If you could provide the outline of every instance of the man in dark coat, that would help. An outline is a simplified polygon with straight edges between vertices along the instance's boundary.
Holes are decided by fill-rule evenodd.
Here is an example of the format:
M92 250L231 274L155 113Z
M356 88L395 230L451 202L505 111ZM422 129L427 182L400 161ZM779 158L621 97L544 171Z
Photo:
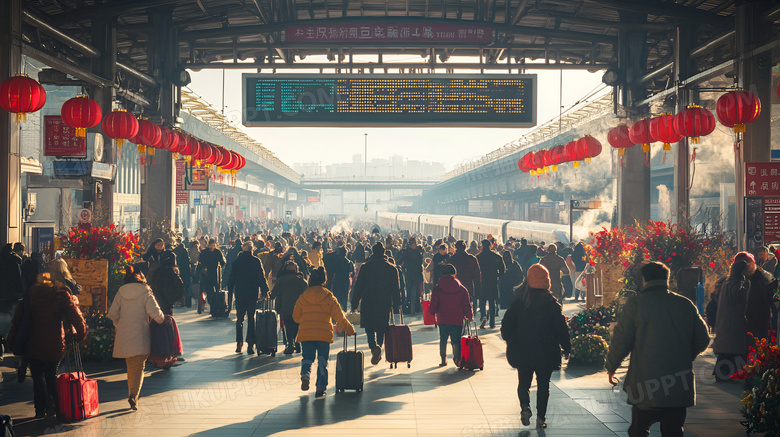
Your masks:
M254 317L256 305L259 297L258 291L265 296L269 290L261 261L256 257L252 255L253 246L252 241L242 243L242 250L234 262L228 281L228 290L235 295L237 313L236 326L236 353L241 353L244 339L243 334L243 324L245 316L248 321L246 341L247 341L247 353L251 355L255 344L255 322Z
M160 265L149 279L149 284L161 310L166 315L173 315L173 306L184 298L185 291L183 282L178 273L175 253L168 251L164 251L160 257Z
M747 331L759 338L769 338L768 332L771 328L773 298L775 289L777 288L778 282L771 273L758 266L756 260L752 259L747 259L746 276L750 283L750 287L747 296L747 304L745 314L747 325Z
M434 254L432 260L433 267L432 278L432 286L435 286L442 275L442 270L445 265L449 264L450 256L448 253L448 248L446 244L442 243L437 249L437 253Z
M499 276L505 273L506 268L502 257L491 249L492 243L487 239L482 241L482 250L476 257L480 266L481 276L481 287L477 295L482 322L480 328L484 329L489 317L490 328L495 328L495 318L497 314L496 303L498 296L499 289L498 288ZM486 305L489 305L489 313L486 313ZM475 299L474 306L476 311L477 302Z
M455 243L456 252L450 258L450 263L457 269L456 278L465 286L474 302L473 307L476 308L476 294L478 294L481 287L481 273L479 263L475 256L466 252L466 244L462 239Z
M330 280L328 289L329 288L340 303L343 311L347 311L347 305L349 297L349 290L352 276L354 273L354 263L346 258L347 252L345 246L341 246L336 249L335 254L330 260L329 264L331 268L329 276Z
M360 308L361 320L361 325L366 331L368 344L372 354L371 363L375 365L381 360L382 348L385 331L389 323L390 314L393 308L400 310L401 301L399 276L397 268L386 260L384 254L385 250L382 242L377 242L372 249L372 254L359 272L353 291L351 305L353 310Z
M747 360L748 348L747 322L745 317L747 302L747 295L750 287L750 283L745 276L747 264L744 258L738 254L730 269L728 277L720 290L717 303L717 316L715 320L715 329L716 335L712 345L717 358L715 366L715 376L717 382L729 381L732 374L741 369Z
M298 299L303 292L308 286L303 276L298 270L298 265L293 261L286 261L284 270L279 276L270 294L270 298L275 301L275 308L284 324L286 343L286 347L283 353L288 355L294 352L300 352L300 343L296 343L296 339L298 331L298 324L293 318L293 310Z
M207 299L210 306L214 307L214 296L220 289L222 268L226 265L226 260L221 250L217 247L217 243L215 239L209 240L207 249L201 252L199 256L198 270L197 274L201 276L201 290L206 292Z
M236 239L233 245L227 250L226 257L226 264L223 272L222 281L222 287L225 288L227 287L227 283L229 279L232 267L233 262L237 259L237 257L242 250L242 246L243 242L239 239ZM230 296L229 299L230 302Z
M172 250L176 257L176 263L179 269L179 273L185 288L184 307L191 308L192 292L191 288L192 282L192 277L190 265L190 261L188 249L181 239L177 239L177 246Z
M627 302L621 313L613 335L606 361L606 367L610 383L616 385L615 372L627 356L632 355L624 384L624 390L628 395L628 403L632 405L632 422L627 433L631 436L647 436L652 423L660 422L661 433L665 436L682 436L687 409L695 405L695 376L693 372L693 362L700 353L706 350L709 343L708 329L693 303L686 298L668 290L669 269L663 263L651 262L641 268L643 286L641 291Z
M421 296L423 288L423 266L424 250L417 245L417 241L415 237L410 237L408 241L408 247L401 252L399 263L403 270L403 274L405 282L406 297L405 301L409 305L409 309L412 314L419 312L421 308Z
M501 334L507 345L506 356L510 365L518 370L518 394L521 406L521 420L524 425L529 425L532 414L530 407L530 387L535 373L537 381L537 428L546 428L545 418L549 396L550 379L553 372L561 368L561 352L568 358L571 348L568 328L561 306L549 291L550 285L549 274L542 265L533 265L527 273L526 290L522 298L515 300L502 319Z
M569 275L570 271L564 259L557 254L557 246L553 244L550 244L547 249L547 254L540 259L539 264L543 265L549 272L551 280L551 291L561 304L563 304L563 287L561 279L562 275Z

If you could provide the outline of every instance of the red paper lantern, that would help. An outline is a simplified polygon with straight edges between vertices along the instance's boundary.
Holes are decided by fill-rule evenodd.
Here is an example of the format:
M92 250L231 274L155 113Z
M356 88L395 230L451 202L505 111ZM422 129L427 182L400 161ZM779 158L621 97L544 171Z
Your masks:
M535 152L533 155L533 163L535 167L536 170L540 170L544 173L545 163L545 154L546 150L542 150Z
M632 142L629 135L629 128L624 124L620 124L609 131L608 136L608 141L612 147L618 149L619 156L623 156L626 148L632 147L635 143Z
M563 157L564 145L556 145L550 149L549 153L551 162L551 171L558 171L558 165L564 162Z
M239 155L240 162L236 170L239 170L245 167L246 165L246 160L244 156L239 154L238 157Z
M651 119L650 124L650 134L652 138L663 143L663 150L667 151L671 149L671 143L675 143L681 141L683 137L675 128L674 124L675 116L670 113L667 113Z
M179 147L179 153L186 156L185 158L188 162L191 158L195 148L198 144L198 140L191 136L186 136L185 138L184 145Z
M212 157L212 145L204 141L201 140L198 154L195 158L203 162L210 163L209 161Z
M761 113L761 103L759 98L754 94L750 92L742 90L737 90L726 93L719 98L716 105L716 112L718 120L725 126L733 129L735 133L745 133L746 125L755 121Z
M178 131L174 131L178 140L177 145L175 151L178 154L182 154L182 152L186 147L187 140L187 136L182 133Z
M138 146L139 153L147 153L153 156L154 152L153 149L160 146L161 142L161 130L159 126L145 119L141 119L139 122L139 129L137 135L130 141Z
M644 153L648 153L650 150L650 144L657 141L650 135L650 120L646 118L644 118L634 123L629 129L629 139L634 144L642 144L642 149Z
M161 126L161 139L160 144L163 149L170 151L174 153L178 151L179 137L176 132L166 127Z
M14 113L17 122L26 121L26 114L38 111L44 106L46 99L46 93L42 85L35 80L23 74L19 74L8 78L0 84L0 107L9 112Z
M589 135L587 135L577 140L577 148L579 155L584 157L584 159L587 163L591 162L591 158L597 157L602 152L602 146L600 142L596 139Z
M66 101L63 105L61 111L61 115L65 123L76 129L75 137L85 137L87 128L93 127L100 123L102 116L102 111L99 105L96 101L89 98L84 95L79 95Z
M677 132L682 136L691 138L691 143L696 144L700 143L700 137L708 135L714 131L716 122L714 117L710 111L697 105L691 105L676 115L674 119L674 126Z
M563 160L566 162L573 162L573 167L578 169L579 165L579 161L584 158L578 154L579 153L576 140L572 140L564 146Z
M102 129L105 134L116 141L117 147L121 148L125 140L133 139L138 134L139 128L139 123L137 118L123 109L118 109L107 114L102 121Z

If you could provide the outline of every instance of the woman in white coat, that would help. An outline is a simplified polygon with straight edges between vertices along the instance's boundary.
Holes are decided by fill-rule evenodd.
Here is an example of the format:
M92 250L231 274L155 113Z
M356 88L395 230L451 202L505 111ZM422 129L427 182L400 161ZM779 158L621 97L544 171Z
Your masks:
M122 358L126 360L129 395L128 399L131 409L137 410L138 399L143 380L145 363L150 353L150 318L159 323L164 322L164 315L155 299L151 289L147 285L144 275L131 266L126 268L126 273L123 283L113 301L108 315L113 321L116 327L116 335L113 352L114 358Z

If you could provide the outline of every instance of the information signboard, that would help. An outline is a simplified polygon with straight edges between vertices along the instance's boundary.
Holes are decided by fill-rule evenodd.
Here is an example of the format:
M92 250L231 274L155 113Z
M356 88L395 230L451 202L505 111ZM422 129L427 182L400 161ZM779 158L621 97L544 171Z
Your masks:
M764 199L764 244L775 244L780 243L780 197L768 197Z
M64 123L61 116L53 115L44 116L45 132L44 156L78 157L86 158L86 137L75 137L75 129Z
M243 74L243 124L250 127L271 126L359 126L494 127L528 128L536 125L536 75L511 75L507 74L485 75L466 74L454 75L433 74L425 75L393 75L387 74L359 75L305 74Z
M184 189L185 160L176 160L176 205L185 205L189 203L189 196L188 191Z
M747 196L780 196L780 162L747 162L745 165L745 191Z
M390 22L386 23L375 23L323 25L292 25L285 27L285 42L311 42L394 43L434 43L441 43L446 42L470 44L490 44L493 40L493 32L489 27L485 26L442 23L413 23Z

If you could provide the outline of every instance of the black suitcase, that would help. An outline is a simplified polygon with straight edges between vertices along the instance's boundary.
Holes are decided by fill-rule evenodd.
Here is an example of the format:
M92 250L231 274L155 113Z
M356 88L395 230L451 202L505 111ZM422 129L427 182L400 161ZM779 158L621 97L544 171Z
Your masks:
M255 315L255 343L257 355L266 354L270 354L272 357L276 355L278 342L278 331L279 321L277 312L271 309L270 299L264 299L261 309L256 310Z
M13 421L11 417L6 415L0 415L0 437L13 437L15 436L14 432L14 428Z
M212 302L210 304L210 313L213 317L218 318L228 318L227 296L227 292L223 290L220 290L215 292L212 298Z
M355 335L355 350L348 350L347 341L347 336L344 337L344 349L337 354L336 371L336 392L340 393L347 389L351 390L355 390L359 392L363 391L364 377L364 360L363 352L357 350L357 335Z

